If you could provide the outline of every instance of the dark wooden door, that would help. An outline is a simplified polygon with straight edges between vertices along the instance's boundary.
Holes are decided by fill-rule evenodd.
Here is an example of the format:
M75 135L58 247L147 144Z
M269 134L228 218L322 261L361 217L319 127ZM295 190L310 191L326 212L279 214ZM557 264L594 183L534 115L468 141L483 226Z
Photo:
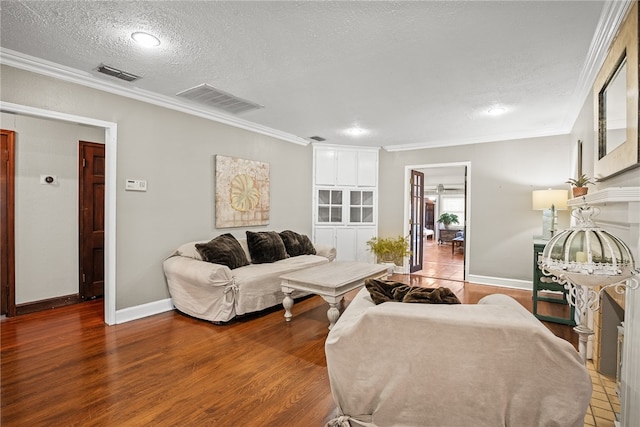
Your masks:
M104 292L104 213L105 179L105 152L103 144L80 141L79 148L79 175L80 179L79 192L79 235L80 297L84 300L103 296Z
M429 229L431 230L435 230L435 203L431 200L426 200L425 203L425 222L424 226ZM435 235L434 238L435 240Z
M413 170L411 172L411 199L410 238L411 247L410 268L410 272L422 270L423 266L424 212L424 173Z
M0 130L1 141L0 146L0 262L0 314L11 316L16 316L15 297L15 244L14 225L15 219L14 215L15 189L14 183L15 169L15 132L8 130Z

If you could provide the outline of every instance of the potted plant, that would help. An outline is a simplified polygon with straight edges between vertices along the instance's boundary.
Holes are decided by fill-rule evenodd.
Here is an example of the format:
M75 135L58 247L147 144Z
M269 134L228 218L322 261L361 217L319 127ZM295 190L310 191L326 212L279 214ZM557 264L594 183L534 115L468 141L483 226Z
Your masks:
M365 243L369 246L369 249L376 257L378 263L392 263L396 266L402 267L404 264L404 258L411 255L409 240L409 237L398 236L394 238L382 238L374 237Z
M586 176L585 174L582 174L576 179L571 178L565 182L572 186L572 192L574 198L582 196L587 194L588 190L587 185L591 184L593 185L594 183L591 178Z
M456 214L446 213L442 213L437 221L438 223L442 223L447 230L451 224L459 224L459 220L457 215Z

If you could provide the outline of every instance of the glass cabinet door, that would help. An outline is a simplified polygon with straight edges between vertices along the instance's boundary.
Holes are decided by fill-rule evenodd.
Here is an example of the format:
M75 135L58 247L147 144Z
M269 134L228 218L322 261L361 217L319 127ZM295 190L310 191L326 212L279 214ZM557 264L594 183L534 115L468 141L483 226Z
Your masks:
M342 190L318 190L318 212L317 221L320 223L338 223L342 222L342 211L343 207L342 198Z
M350 216L349 221L353 223L373 223L374 221L373 215L374 197L373 191L364 191L354 190L350 192Z

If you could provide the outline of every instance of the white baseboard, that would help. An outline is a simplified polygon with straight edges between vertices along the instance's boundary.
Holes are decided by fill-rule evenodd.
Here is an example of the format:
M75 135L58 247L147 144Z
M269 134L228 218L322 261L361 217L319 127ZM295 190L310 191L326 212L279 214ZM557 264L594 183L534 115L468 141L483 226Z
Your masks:
M471 283L488 285L500 287L514 288L519 289L528 290L532 291L533 285L531 281L511 279L507 279L503 278L486 276L474 275L467 275L466 281Z
M171 298L152 302L119 310L116 311L116 324L123 323L172 310L174 309Z
M124 323L164 312L174 310L171 298L152 302L119 310L116 311L116 324ZM532 282L528 281L476 275L468 275L466 281L476 284L481 284L494 286L527 290L532 290Z

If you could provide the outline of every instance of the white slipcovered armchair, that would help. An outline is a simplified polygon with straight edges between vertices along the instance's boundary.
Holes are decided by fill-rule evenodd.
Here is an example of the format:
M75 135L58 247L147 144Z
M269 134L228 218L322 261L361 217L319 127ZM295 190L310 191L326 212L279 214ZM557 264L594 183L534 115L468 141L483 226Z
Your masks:
M329 422L329 426L495 427L500 426L531 427L582 427L591 394L591 378L572 344L555 336L531 314L512 298L505 295L489 295L476 304L437 305L390 302L375 305L364 287L349 305L327 337L325 347L331 390L338 407L339 417Z

